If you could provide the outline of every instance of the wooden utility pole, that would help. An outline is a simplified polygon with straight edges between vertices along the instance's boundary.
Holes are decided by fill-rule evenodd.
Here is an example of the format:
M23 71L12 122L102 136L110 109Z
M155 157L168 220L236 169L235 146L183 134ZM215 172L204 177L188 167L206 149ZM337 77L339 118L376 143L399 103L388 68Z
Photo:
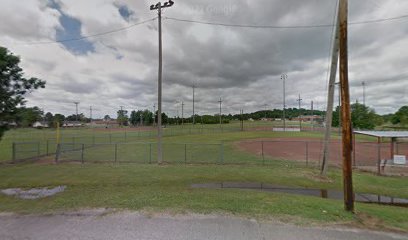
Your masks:
M352 129L351 120L350 97L349 91L348 68L348 0L340 0L339 10L340 28L340 80L342 103L341 107L342 127L342 136L343 144L342 148L343 158L343 178L344 198L344 202L346 211L354 212L354 199L352 179Z
M158 12L158 32L159 50L159 54L158 75L158 127L158 160L158 164L162 164L162 109L162 8L165 8L173 6L174 2L172 0L168 0L170 1L164 3L164 5L162 5L160 1L155 5L150 5L150 10L157 10Z
M336 14L335 32L333 44L332 49L332 56L330 74L329 83L328 96L328 100L326 112L325 127L326 126L324 139L323 156L321 168L321 175L327 175L329 156L329 149L331 133L332 122L333 112L334 98L335 86L335 82L339 57L339 11Z

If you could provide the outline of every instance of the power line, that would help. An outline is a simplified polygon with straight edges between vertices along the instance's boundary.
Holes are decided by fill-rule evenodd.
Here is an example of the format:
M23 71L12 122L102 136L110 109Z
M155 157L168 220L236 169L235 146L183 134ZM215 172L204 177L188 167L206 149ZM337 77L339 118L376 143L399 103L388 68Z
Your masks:
M323 28L330 27L333 26L328 24L318 25L313 25L293 26L282 26L262 25L251 25L237 24L233 24L214 22L209 22L194 20L182 19L171 17L165 17L166 20L171 20L181 22L194 23L207 25L222 26L228 27L245 28L259 28L280 29L290 29L290 28L294 29L301 28Z
M335 26L332 24L327 24L305 25L289 25L285 26L271 25L260 25L234 24L215 22L211 22L195 20L183 19L171 17L165 17L166 20L171 20L181 22L194 23L206 25L221 26L228 27L243 28L247 28L270 29L299 29L322 28L327 28ZM353 22L350 22L349 25L358 25L375 23L379 23L389 21L393 21L408 18L408 15L404 15L400 16L388 18L360 21Z
M67 39L53 41L37 42L33 42L19 43L22 45L36 45L49 44L62 43L66 42L77 41L95 37L98 37L123 31L134 27L140 25L153 21L157 19L157 17L154 18L136 23L132 24L128 26L112 30L104 32L88 35L82 36L82 37Z
M181 22L194 23L208 25L230 27L243 28L276 29L301 29L320 28L324 28L333 27L333 24L303 25L282 26L264 25L257 25L235 24L222 23L214 22L210 22L194 20L182 19L171 17L165 17L166 20L171 20ZM53 41L35 42L24 42L18 44L25 45L35 45L52 44L68 42L77 41L86 39L91 38L98 37L123 31L134 27L140 25L153 21L157 19L157 17L150 19L132 24L128 26L104 32L87 35L80 37ZM361 21L354 22L350 22L349 25L357 25L375 23L379 23L389 21L393 21L408 18L408 15L402 15L402 16L380 19Z

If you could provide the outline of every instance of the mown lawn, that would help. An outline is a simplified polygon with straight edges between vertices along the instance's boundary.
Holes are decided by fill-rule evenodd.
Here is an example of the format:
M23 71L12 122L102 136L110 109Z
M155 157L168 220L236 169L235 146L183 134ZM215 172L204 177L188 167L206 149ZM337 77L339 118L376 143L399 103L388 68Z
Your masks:
M53 197L39 200L21 200L11 197L0 195L0 211L23 213L48 213L89 208L99 208L103 207L135 210L208 213L227 213L260 218L271 218L303 224L331 224L338 223L359 224L367 218L376 220L377 227L397 229L408 232L408 212L406 208L363 204L356 204L357 217L344 211L342 201L295 195L241 190L193 189L189 186L194 183L202 183L232 181L243 182L260 182L287 186L341 190L341 173L337 170L331 170L328 179L321 180L316 170L310 169L295 165L245 166L222 166L218 165L206 166L174 165L165 166L134 164L129 165L89 164L31 165L8 166L0 168L0 188L21 187L25 188L64 185L68 186L65 192ZM363 173L354 173L355 190L362 193L369 193L408 198L407 178L381 177Z

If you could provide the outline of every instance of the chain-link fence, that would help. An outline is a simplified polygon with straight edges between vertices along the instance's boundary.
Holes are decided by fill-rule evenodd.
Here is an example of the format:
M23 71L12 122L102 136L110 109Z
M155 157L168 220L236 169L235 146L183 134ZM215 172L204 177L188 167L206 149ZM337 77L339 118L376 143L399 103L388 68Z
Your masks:
M241 141L238 145L241 149L259 156L264 161L268 161L268 159L294 161L299 162L303 162L308 166L320 166L322 158L323 148L323 142L306 140L302 141L291 140L281 140ZM397 172L408 173L408 164L400 165L393 162L393 154L408 157L408 142L400 142L396 143L393 151L390 143L384 142L385 143L366 142L355 142L352 158L352 163L354 167L377 172L383 171L385 167L395 167ZM329 145L329 164L336 166L342 166L342 145L340 141L331 141Z
M57 163L64 162L98 163L137 163L146 164L157 163L157 143L125 143L103 144L80 144L62 143L58 145L55 160ZM168 143L164 143L162 147L163 155L163 162L171 164L222 164L224 155L223 144L207 144Z

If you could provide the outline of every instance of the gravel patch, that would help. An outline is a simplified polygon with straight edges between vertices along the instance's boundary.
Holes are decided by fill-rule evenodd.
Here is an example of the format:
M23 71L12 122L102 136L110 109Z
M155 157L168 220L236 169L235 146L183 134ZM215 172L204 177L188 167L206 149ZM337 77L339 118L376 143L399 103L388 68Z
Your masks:
M48 187L42 188L33 188L28 190L24 190L20 188L16 188L4 189L0 191L2 193L9 196L14 196L21 199L27 199L31 200L48 197L52 196L58 193L63 192L66 188L66 186L57 186L59 187L51 188L46 188Z

